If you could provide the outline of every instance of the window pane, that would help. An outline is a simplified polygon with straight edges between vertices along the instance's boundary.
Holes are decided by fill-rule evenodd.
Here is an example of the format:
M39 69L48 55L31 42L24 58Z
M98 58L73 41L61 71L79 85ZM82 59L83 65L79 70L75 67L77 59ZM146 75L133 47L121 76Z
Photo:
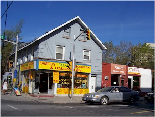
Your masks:
M130 92L130 89L123 87L121 87L121 92Z
M90 60L90 50L84 50L84 59L89 60Z
M85 59L89 60L89 56L84 55L84 59Z
M89 51L84 51L84 55L90 56L89 55Z
M56 52L61 53L63 53L63 47L58 46L56 49Z
M62 54L60 53L56 53L56 59L62 59Z

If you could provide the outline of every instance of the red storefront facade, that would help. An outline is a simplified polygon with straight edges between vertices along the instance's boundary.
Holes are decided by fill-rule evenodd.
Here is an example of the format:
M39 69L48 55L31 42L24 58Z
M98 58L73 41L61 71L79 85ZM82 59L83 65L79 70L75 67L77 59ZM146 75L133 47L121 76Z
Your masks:
M102 78L101 87L104 88L102 87L115 86L123 86L128 87L128 75L127 77L128 73L128 66L124 65L115 64L109 63L102 63Z

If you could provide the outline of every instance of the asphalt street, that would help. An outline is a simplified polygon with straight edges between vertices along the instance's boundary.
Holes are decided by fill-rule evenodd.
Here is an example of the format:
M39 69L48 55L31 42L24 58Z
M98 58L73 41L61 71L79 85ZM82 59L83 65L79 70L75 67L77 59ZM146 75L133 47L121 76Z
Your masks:
M68 97L61 96L51 97L44 97L40 98L36 97L32 97L28 95L17 96L8 94L6 95L1 95L1 116L154 116L154 104L150 102L145 101L143 98L134 105L129 105L126 103L112 103L108 105L101 105L97 103L93 104L89 104L81 101L81 96L76 96L73 100ZM62 103L59 103L61 99Z

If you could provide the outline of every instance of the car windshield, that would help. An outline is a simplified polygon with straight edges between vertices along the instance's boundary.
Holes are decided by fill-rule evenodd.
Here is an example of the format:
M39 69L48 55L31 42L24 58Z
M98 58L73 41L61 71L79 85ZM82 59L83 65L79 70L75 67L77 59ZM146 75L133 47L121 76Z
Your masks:
M106 87L104 88L103 88L97 91L98 92L110 92L112 89L112 87Z

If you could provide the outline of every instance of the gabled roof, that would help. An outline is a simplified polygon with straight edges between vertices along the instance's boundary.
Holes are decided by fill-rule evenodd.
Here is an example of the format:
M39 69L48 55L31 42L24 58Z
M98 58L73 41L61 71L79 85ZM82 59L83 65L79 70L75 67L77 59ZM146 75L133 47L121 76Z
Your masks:
M52 30L44 34L38 38L33 41L32 41L18 50L18 51L23 49L28 46L39 40L48 35L57 30L70 23L75 20L78 20L80 24L81 24L86 28L88 28L88 26L83 22L79 16L76 16L76 17L59 26L56 28L55 28ZM98 45L99 45L102 50L105 49L107 49L103 44L91 30L90 29L90 33L91 33L93 37L95 37L96 40L95 40Z

